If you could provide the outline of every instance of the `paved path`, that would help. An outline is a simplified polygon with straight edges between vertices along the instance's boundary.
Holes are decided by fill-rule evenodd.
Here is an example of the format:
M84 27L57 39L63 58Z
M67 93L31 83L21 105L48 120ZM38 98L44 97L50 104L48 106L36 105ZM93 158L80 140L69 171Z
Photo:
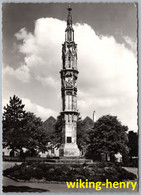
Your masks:
M38 183L22 182L17 182L9 178L5 177L3 177L3 185L6 186L10 186L8 185L15 186L27 186L32 188L36 188L48 190L51 192L94 192L98 191L94 189L93 188L89 189L68 189L66 185L67 184L56 184L42 183ZM132 189L132 188L129 184L129 188L115 189L111 188L113 189L108 188L108 190L106 187L102 186L101 192L133 192ZM137 192L138 187L136 187L134 191L135 192ZM133 182L135 182L134 180Z
M79 191L76 189L72 190L71 188L71 190L67 189L66 184L56 184L40 183L35 183L21 182L17 182L9 178L5 177L3 177L3 185L6 186L10 185L15 186L27 186L33 188L45 189L50 191L53 192L64 192L75 191ZM83 191L85 190L79 189L82 191ZM88 193L88 190L85 191L85 192L87 191Z
M128 167L123 167L123 168L132 173L134 173L138 178L138 168Z

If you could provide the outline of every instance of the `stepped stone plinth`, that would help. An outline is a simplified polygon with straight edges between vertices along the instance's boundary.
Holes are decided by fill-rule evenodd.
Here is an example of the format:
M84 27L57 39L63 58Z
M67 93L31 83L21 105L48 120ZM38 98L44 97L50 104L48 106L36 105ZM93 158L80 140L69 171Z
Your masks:
M56 161L56 163L61 164L84 164L84 163L88 164L92 164L94 162L90 159L88 159L76 157L72 158L73 157L63 157L59 159Z

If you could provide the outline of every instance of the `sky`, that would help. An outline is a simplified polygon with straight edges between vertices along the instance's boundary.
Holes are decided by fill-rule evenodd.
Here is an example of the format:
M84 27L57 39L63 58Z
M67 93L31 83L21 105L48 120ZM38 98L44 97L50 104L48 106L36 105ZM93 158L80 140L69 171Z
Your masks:
M118 117L122 124L128 126L130 130L138 131L137 122L137 7L135 3L71 3L72 10L73 24L75 35L75 42L78 46L78 68L79 72L77 85L78 87L78 109L83 120L87 116L92 117L93 111L95 111L95 120L104 115L110 114ZM35 113L37 117L41 117L44 122L49 116L57 117L62 110L61 95L61 86L60 71L62 67L62 61L61 57L62 45L65 40L65 33L67 14L67 8L69 4L65 3L3 3L2 8L2 28L3 44L2 93L2 106L4 106L9 102L9 98L15 94L20 98L25 106L25 110Z

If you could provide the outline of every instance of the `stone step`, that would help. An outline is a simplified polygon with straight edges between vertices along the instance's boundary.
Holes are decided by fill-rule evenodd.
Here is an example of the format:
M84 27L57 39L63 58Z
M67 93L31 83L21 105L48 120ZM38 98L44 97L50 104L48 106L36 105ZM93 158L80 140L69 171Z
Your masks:
M57 162L55 163L61 163L72 164L70 163L75 164L79 164L88 163L92 163L94 162L90 159L86 159L76 158L70 158L66 157L68 158L62 158L54 160Z

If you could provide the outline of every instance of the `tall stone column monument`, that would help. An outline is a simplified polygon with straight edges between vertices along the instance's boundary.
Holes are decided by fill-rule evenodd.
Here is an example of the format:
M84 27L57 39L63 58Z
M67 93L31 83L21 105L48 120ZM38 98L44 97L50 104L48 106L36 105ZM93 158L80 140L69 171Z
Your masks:
M77 103L77 79L78 75L77 64L77 45L74 41L74 30L72 26L72 17L71 13L72 9L68 8L67 26L65 32L65 41L63 45L62 43L62 70L60 71L61 79L61 85L62 105L62 110L61 114L63 119L62 136L62 144L59 151L60 152L60 156L67 157L78 157L80 154L77 143L77 120L78 116Z

